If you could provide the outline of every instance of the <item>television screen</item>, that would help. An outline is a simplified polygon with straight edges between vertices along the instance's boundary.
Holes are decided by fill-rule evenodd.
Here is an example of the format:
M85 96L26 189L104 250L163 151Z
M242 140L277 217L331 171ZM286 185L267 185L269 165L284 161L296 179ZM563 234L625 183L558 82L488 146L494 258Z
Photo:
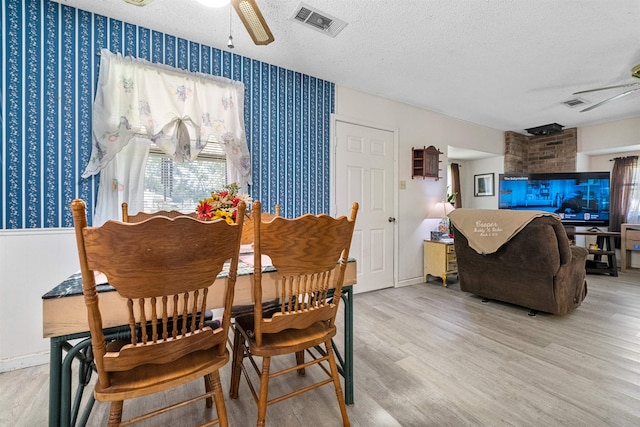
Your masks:
M500 174L499 179L499 209L538 210L557 213L565 224L583 226L609 226L610 172L576 172L571 173L511 174Z

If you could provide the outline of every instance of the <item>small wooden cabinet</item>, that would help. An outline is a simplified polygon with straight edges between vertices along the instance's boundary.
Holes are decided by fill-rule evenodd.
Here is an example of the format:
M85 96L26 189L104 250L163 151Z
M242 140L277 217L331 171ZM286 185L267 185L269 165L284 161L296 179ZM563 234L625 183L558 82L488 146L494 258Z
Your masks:
M446 288L447 284L447 275L452 274L457 274L457 261L453 242L445 242L426 240L424 242L424 281L427 282L429 275L442 278L443 284Z
M439 156L443 153L433 146L418 148L412 148L412 179L417 176L425 178L430 177L439 180L440 166L439 168L440 161Z

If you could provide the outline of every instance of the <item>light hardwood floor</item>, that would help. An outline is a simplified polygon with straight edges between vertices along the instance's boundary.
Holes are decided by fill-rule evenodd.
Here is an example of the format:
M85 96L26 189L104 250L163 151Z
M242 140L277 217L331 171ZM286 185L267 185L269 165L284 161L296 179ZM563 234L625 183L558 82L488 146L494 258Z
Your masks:
M444 288L438 278L425 284L355 295L355 405L347 407L353 426L640 426L640 275L621 273L619 278L591 275L587 276L589 293L581 307L571 314L561 317L543 314L531 318L525 308L494 302L482 303L480 298L460 291L457 283ZM0 374L0 426L45 426L48 414L48 365ZM341 421L332 387L326 387L269 407L267 414L267 426L339 426ZM227 399L227 409L232 426L250 426L255 424L256 409L243 378L238 401ZM203 421L208 415L203 404L196 404L143 425L181 426ZM190 387L203 387L200 380L182 389L154 398L125 403L125 416L161 399L172 400L179 393L190 393ZM106 425L107 404L96 403L89 420L91 426ZM221 373L227 395L230 369L228 365ZM293 375L293 381L305 381Z

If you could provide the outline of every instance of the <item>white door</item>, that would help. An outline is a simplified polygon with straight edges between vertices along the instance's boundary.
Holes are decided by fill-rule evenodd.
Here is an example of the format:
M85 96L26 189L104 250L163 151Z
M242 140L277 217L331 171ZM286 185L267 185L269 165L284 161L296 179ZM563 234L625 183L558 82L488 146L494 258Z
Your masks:
M353 288L356 293L375 290L394 286L394 237L395 229L394 206L394 166L395 140L393 132L337 120L335 128L335 177L334 181L337 213L341 215L348 215L353 201L360 203L350 252L350 256L356 258L358 268L357 285Z

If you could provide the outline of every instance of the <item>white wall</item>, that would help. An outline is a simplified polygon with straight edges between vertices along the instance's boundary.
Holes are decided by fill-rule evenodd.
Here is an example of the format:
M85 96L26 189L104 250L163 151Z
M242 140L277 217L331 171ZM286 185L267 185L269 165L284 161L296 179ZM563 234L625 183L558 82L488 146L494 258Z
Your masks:
M635 151L620 152L613 154L609 154L597 155L589 156L589 171L604 171L611 172L613 168L614 162L610 161L616 157L636 156L640 156L640 150Z
M42 338L42 296L74 272L79 270L79 265L73 229L37 229L35 230L10 230L0 231L0 372L6 371L48 362L49 340Z
M614 152L622 152L640 150L640 117L630 118L577 129L577 149L578 153L584 153L590 155L595 155Z
M498 153L503 151L504 136L502 131L474 124L373 95L338 86L336 90L336 101L335 114L368 125L376 124L385 128L398 130L399 145L398 150L398 181L406 182L406 189L398 189L398 216L397 221L399 245L398 264L398 284L402 285L423 282L423 240L428 238L431 230L436 230L439 220L424 219L428 206L444 198L446 190L447 145ZM411 148L433 145L444 153L441 157L442 170L441 179L411 179Z
M463 208L490 209L498 209L498 183L499 174L504 173L504 156L496 156L482 159L461 161L457 160L455 161L463 166L460 169L462 204ZM484 196L474 197L474 175L488 174L486 173L494 173L494 196Z

